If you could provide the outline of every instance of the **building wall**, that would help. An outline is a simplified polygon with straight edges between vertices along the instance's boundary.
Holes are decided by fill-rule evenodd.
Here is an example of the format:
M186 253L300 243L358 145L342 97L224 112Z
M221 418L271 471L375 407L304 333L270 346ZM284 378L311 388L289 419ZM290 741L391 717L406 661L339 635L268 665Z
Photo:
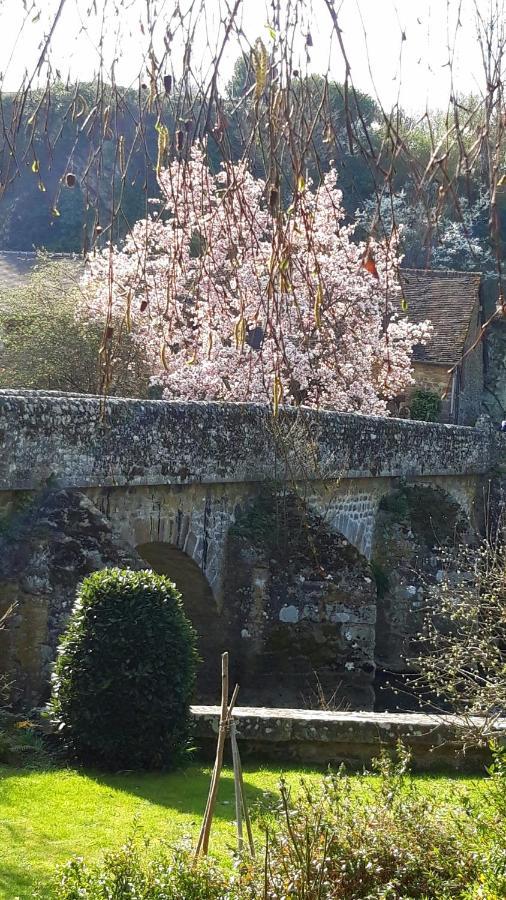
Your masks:
M473 426L481 413L484 387L484 349L482 341L472 350L470 350L476 340L480 325L480 309L477 302L471 322L468 335L464 345L462 362L451 375L450 367L416 361L414 365L415 384L411 387L410 396L418 389L433 391L442 398L440 422L469 426Z
M485 362L485 380L483 402L484 409L496 423L500 423L506 416L506 318L503 314L494 318L486 333L484 340ZM483 308L483 316L485 321L490 319L497 307L499 296L498 280L496 276L488 276L483 279L481 292Z
M466 355L475 342L479 332L480 322L480 308L477 304L473 313L469 331L464 347L464 357L460 368L459 379L458 406L458 423L464 425L474 425L481 411L484 386L484 344L480 341L477 346Z

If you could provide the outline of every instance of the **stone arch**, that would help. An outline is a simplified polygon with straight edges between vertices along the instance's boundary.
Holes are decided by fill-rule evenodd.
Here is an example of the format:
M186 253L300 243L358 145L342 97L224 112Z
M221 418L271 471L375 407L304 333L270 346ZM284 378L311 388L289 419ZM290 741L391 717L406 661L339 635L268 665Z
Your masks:
M210 700L217 702L219 689L220 671L220 655L227 648L227 630L224 624L210 585L201 568L193 558L176 546L162 541L152 541L137 545L136 551L154 572L169 576L175 583L182 596L185 610L197 633L197 647L200 659L197 681L197 699L204 701Z
M423 622L424 599L428 583L437 578L440 565L438 547L454 545L471 532L471 526L467 513L453 495L437 485L419 482L397 485L382 497L378 509L373 537L371 563L377 586L377 607L375 659L380 680L382 672L404 674L409 670L408 658L416 654L416 635L420 632Z

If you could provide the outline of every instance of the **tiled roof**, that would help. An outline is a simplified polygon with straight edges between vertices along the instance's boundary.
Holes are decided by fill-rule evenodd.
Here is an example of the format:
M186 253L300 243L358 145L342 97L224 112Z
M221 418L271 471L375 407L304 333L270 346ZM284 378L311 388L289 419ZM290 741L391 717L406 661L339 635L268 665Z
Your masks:
M414 346L414 361L425 362L453 366L460 360L475 308L479 301L479 290L481 277L480 273L439 270L425 270L401 269L400 274L404 297L408 305L406 316L415 323L429 319L433 326L432 336L426 346Z

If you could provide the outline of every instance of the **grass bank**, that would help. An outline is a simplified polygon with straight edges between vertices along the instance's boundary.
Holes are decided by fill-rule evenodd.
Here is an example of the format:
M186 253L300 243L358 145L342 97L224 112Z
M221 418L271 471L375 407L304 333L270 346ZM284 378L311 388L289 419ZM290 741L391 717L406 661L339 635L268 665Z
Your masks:
M164 839L176 844L187 836L194 838L198 833L210 779L210 767L193 764L184 770L166 774L124 774L106 775L87 770L58 769L34 770L0 767L0 899L9 900L30 898L35 888L49 883L56 868L76 854L88 861L99 859L104 850L120 846L136 826L152 839ZM287 769L249 765L245 765L245 781L249 802L254 806L276 793L281 773L293 791L297 791L301 778L316 784L321 777L321 771L305 768ZM230 860L235 843L234 826L233 778L231 770L226 768L223 773L212 836L212 852L223 861ZM485 780L479 778L420 776L415 779L431 796L457 803L466 794L478 807L485 790ZM367 790L368 778L356 776L357 790Z

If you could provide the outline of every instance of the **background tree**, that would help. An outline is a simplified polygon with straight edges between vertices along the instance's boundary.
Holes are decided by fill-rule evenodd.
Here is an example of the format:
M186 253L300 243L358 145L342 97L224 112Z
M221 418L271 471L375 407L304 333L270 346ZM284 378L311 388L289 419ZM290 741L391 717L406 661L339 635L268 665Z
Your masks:
M0 388L20 388L99 393L101 386L99 354L104 338L104 326L99 321L87 322L75 314L83 298L79 282L82 265L77 259L65 260L41 256L38 264L26 284L12 288L0 288ZM131 340L119 322L111 351L109 393L130 396L146 396L149 387L146 363L137 344Z
M401 316L395 242L353 242L353 227L345 225L341 191L336 187L336 172L331 170L313 191L300 175L288 210L279 212L279 191L254 178L245 164L229 165L215 176L208 168L204 152L193 147L189 159L158 172L163 202L158 213L138 222L122 248L105 251L90 263L85 276L87 298L82 311L96 321L118 316L125 307L134 339L148 358L151 372L169 398L273 401L385 414L387 400L400 392L410 381L412 345L425 341L428 325L415 326Z

